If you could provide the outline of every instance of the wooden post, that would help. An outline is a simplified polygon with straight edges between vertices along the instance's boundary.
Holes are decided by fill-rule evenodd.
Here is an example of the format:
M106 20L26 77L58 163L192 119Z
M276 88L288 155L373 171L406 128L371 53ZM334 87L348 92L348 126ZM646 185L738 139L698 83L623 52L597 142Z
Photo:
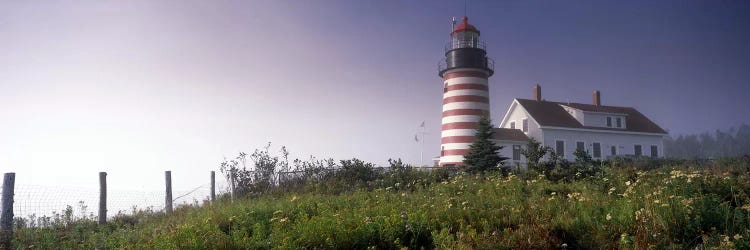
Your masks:
M230 177L230 194L232 204L234 202L235 194L235 177L233 173Z
M165 205L165 210L167 215L171 215L173 211L172 202L172 190L171 175L171 171L165 171L166 188Z
M211 186L210 195L210 201L213 202L215 201L215 171L211 171L210 174L210 182Z
M99 172L100 190L99 212L98 217L98 224L102 225L106 224L107 208L106 204L107 196L107 188L106 179L107 173L105 172Z
M4 175L1 202L2 202L0 216L0 249L12 249L13 229L13 204L15 173L5 173Z

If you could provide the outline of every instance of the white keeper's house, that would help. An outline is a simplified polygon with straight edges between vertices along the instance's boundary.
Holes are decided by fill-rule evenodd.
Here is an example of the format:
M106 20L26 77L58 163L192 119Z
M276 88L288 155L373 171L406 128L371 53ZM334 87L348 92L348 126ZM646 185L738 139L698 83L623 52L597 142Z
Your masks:
M500 154L510 158L505 164L525 164L525 159L520 153L520 149L526 146L529 138L533 138L565 158L571 160L575 158L573 154L576 149L582 149L588 152L594 159L606 159L614 156L653 157L663 157L663 140L667 132L634 108L601 105L601 95L599 91L594 91L591 104L557 102L542 100L540 85L535 85L534 90L534 99L514 99L495 131L495 143L504 147Z

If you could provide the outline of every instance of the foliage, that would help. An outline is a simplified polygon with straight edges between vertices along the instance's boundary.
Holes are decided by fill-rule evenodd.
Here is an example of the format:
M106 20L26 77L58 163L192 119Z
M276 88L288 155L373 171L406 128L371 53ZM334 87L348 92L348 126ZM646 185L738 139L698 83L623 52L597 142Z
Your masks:
M269 153L269 149L272 143L268 143L264 149L256 149L253 153L249 155L241 151L238 156L231 160L226 160L220 163L220 170L225 176L230 185L234 187L237 194L243 195L247 194L252 195L256 195L269 192L277 183L277 172L288 171L289 167L288 157L289 153L284 146L281 149L281 157L273 156ZM252 165L248 166L248 160L250 160Z
M316 248L335 249L394 249L398 248L451 249L557 249L564 245L571 249L746 249L750 246L750 158L736 158L711 161L690 161L630 159L623 161L597 162L580 153L578 159L569 165L600 164L601 172L588 178L575 178L569 181L554 182L542 175L523 180L514 175L454 173L418 170L397 160L389 161L390 171L368 170L365 162L350 160L346 179L361 181L367 185L339 193L322 193L311 187L319 185L318 181L307 182L297 191L273 192L255 197L219 202L210 205L177 207L172 217L153 211L118 217L103 227L95 224L93 216L62 211L43 226L17 225L13 243L19 248L64 249L282 249ZM562 163L559 157L552 156L553 162Z
M747 155L750 155L750 125L744 124L736 128L731 128L725 131L717 130L713 133L706 132L696 135L680 135L675 138L669 137L664 142L664 147L665 155L677 158L720 158Z
M533 138L530 138L525 148L521 148L521 154L526 158L528 168L540 173L543 172L543 169L540 169L540 160L547 154L552 152L551 148L547 146L544 146L539 142Z
M467 165L467 171L472 172L482 172L490 170L495 170L502 169L506 174L509 169L503 167L503 162L509 158L501 156L497 152L504 147L496 145L492 140L494 135L493 126L488 116L484 115L479 119L477 130L476 128L474 141L470 146L468 152L464 157L463 163Z

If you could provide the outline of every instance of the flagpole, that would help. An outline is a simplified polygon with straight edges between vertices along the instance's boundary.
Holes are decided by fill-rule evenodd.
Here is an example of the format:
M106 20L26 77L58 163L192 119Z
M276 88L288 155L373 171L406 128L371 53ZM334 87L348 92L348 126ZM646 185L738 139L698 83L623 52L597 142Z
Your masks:
M423 123L422 130L422 137L421 139L422 143L420 153L420 167L424 165L423 162L423 157L424 143L425 127Z

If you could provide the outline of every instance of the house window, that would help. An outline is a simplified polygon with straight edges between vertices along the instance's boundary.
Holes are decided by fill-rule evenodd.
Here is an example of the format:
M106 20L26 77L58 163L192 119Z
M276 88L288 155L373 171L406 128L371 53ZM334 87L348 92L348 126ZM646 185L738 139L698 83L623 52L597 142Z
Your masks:
M560 140L557 140L556 142L555 153L561 156L564 156L565 146L565 145L564 141Z
M641 156L642 154L642 146L640 145L634 145L634 155L637 156Z
M610 150L611 150L611 154L612 156L616 156L617 154L617 147L613 145Z
M608 127L612 127L612 117L608 117L610 116L606 117L606 126Z
M516 161L520 161L521 155L521 145L513 145L512 150L513 148L513 160Z
M524 132L528 132L528 121L527 119L523 119L522 122L523 123L522 126L522 131Z
M596 142L592 144L593 148L593 157L596 158L601 158L601 144L597 142Z
M655 157L654 158L658 157L658 149L656 145L652 145L651 148L651 157Z
M515 126L515 122L510 122L510 129L515 129L516 127Z
M585 150L585 143L580 141L579 141L577 142L576 143L576 150L586 151Z
M616 125L618 128L622 128L622 119L621 117L617 117L616 120Z

